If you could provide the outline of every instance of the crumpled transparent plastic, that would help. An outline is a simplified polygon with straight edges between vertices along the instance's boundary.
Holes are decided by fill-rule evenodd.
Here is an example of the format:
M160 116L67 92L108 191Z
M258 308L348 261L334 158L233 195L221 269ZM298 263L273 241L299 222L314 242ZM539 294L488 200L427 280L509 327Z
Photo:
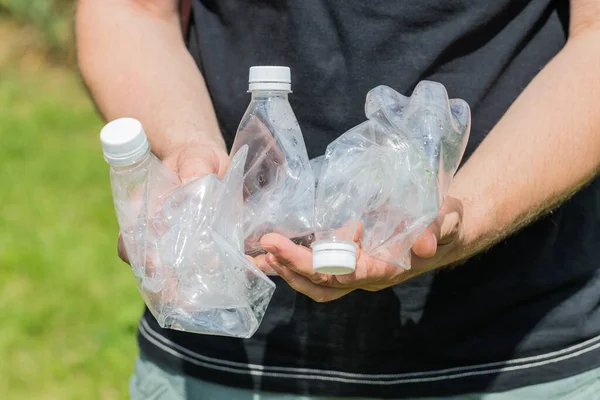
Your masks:
M464 153L470 130L470 109L465 101L458 99L449 100L444 85L435 82L422 81L416 87L411 97L406 97L386 86L378 86L368 93L365 106L367 121L349 130L329 145L324 158L314 162L322 168L318 180L315 204L315 240L353 241L360 232L360 245L366 255L406 269L410 269L410 249L418 237L435 219Z
M137 174L110 172L118 218L127 252L142 295L149 309L162 327L197 333L249 338L259 326L275 288L274 283L256 267L243 252L242 199L242 187L243 169L248 149L244 146L232 160L229 171L222 181L213 174L195 180L181 187L178 178L150 153L150 162L144 163Z
M314 180L301 130L288 100L286 91L267 91L253 91L250 104L240 123L231 152L233 156L244 146L248 146L249 150L245 166L243 195L245 204L244 211L245 252L250 255L256 255L262 252L259 240L266 234L272 232L278 233L297 242L301 241L312 232L314 197Z

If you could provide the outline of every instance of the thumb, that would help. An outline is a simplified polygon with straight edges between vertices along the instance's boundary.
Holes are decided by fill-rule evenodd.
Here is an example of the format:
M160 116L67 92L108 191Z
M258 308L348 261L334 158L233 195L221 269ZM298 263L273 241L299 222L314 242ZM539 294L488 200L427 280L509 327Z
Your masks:
M424 258L431 258L435 256L438 246L446 245L456 240L460 232L461 220L461 215L459 211L450 211L445 213L441 213L434 221L416 241L412 248L413 253L419 257Z
M424 258L431 258L435 255L437 248L438 243L435 231L436 231L436 220L434 223L423 232L418 238L413 245L412 248L413 253L419 257Z
M278 263L291 269L298 273L306 276L310 276L314 274L312 266L312 251L306 247L297 245L287 238L281 235L274 233L269 233L261 238L260 243L265 250L273 256L267 257L267 260L275 259Z
M184 185L197 178L214 173L218 173L219 167L211 160L199 155L193 155L185 157L180 157L177 164L177 172L181 180Z

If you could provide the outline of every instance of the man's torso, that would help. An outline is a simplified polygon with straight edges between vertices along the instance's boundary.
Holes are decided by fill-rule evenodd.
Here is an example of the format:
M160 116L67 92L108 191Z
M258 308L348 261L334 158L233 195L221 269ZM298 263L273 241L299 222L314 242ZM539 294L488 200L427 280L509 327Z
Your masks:
M421 276L401 285L375 293L358 291L331 303L319 304L297 293L276 277L277 289L258 333L250 340L195 335L160 329L148 312L140 324L140 344L143 351L161 363L180 368L184 373L226 384L265 390L324 395L357 395L396 398L499 390L556 379L600 365L600 273L596 263L600 256L600 186L597 180L558 210L462 266ZM311 157L323 154L327 144L352 126L364 121L363 101L368 90L383 83L408 96L418 81L426 79L444 83L451 97L463 98L472 106L472 133L466 156L472 153L527 84L566 42L567 3L542 0L364 1L195 0L188 46L205 78L226 141L230 146L238 124L248 103L247 72L251 65L286 65L292 68L291 104L297 116Z

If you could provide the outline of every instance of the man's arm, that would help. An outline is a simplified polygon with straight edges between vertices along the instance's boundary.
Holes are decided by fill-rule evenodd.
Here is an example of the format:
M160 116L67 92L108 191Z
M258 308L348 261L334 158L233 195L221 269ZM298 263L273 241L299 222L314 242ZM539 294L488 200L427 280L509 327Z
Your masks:
M572 0L571 5L571 17L569 39L564 48L536 77L522 93L457 174L448 195L462 200L464 207L462 237L444 261L451 262L466 258L495 243L562 202L588 182L599 172L600 162L600 2L596 0Z
M319 302L335 300L357 289L376 291L398 284L424 272L463 260L496 243L562 202L593 178L600 168L600 0L572 0L569 41L556 57L536 76L456 175L437 219L417 241L413 247L413 269L407 271L359 254L356 270L353 274L337 276L325 275L313 272L311 251L295 244L280 235L269 234L261 239L262 246L270 253L255 260L263 271L275 271L293 288Z
M99 110L107 120L123 117L134 117L143 123L154 153L170 168L176 172L184 183L196 177L211 173L223 176L228 164L227 152L204 80L184 44L178 12L178 0L79 0L76 19L77 46L80 70ZM121 238L119 238L119 256L128 263L128 258Z
M76 22L77 43L80 69L84 79L99 109L107 120L122 117L133 117L142 121L149 137L154 153L163 159L183 148L193 145L215 148L225 152L225 148L210 98L203 78L185 46L181 32L177 0L149 0L145 1L127 0L79 0Z

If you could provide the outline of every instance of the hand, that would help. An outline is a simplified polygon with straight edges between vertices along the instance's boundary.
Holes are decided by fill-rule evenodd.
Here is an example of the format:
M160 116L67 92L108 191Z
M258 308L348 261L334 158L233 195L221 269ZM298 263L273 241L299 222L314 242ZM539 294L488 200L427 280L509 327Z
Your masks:
M177 173L183 185L194 179L213 173L217 174L220 178L224 176L229 165L229 157L224 147L217 144L207 143L191 143L175 147L166 154L162 161L165 166ZM118 256L125 262L129 264L129 259L120 233L119 232L118 243Z
M411 256L412 267L409 271L366 256L359 246L356 269L353 273L345 275L328 275L314 272L312 266L312 251L305 247L293 244L289 239L274 233L265 235L261 240L261 244L268 253L254 259L258 267L265 272L270 273L275 272L285 280L291 287L318 302L328 302L339 298L357 289L372 291L378 291L405 281L423 273L456 261L455 257L462 241L462 224L463 204L455 198L447 197L437 218L419 238L412 247Z
M225 148L219 145L208 143L191 143L176 147L167 154L162 160L163 164L170 169L177 173L183 184L187 183L191 180L213 173L222 178L225 174L229 165L229 157Z

